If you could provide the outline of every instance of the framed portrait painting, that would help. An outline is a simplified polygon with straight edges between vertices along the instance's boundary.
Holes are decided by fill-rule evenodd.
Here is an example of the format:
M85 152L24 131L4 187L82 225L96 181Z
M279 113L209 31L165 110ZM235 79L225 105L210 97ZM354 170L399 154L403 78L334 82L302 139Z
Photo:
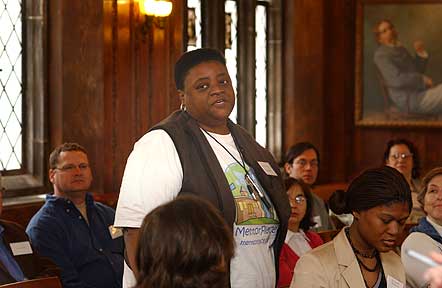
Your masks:
M435 126L442 127L442 0L357 0L356 10L355 93L355 118L357 126Z

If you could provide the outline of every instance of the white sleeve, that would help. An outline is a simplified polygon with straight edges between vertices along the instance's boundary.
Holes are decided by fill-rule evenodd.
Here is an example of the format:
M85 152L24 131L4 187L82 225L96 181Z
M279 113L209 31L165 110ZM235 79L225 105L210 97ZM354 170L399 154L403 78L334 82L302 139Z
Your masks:
M408 248L429 257L430 252L440 252L442 247L437 247L440 245L427 235L423 233L417 232L412 232L404 241L401 248L401 259L406 273L407 283L412 287L425 287L428 285L427 281L423 278L424 273L428 267L427 265L422 263L407 255L405 252Z
M146 214L158 206L174 199L181 189L183 176L182 168L178 154L174 144L169 135L163 130L154 130L144 135L140 140L135 143L134 148L128 158L123 177L118 200L114 225L118 227L139 228Z

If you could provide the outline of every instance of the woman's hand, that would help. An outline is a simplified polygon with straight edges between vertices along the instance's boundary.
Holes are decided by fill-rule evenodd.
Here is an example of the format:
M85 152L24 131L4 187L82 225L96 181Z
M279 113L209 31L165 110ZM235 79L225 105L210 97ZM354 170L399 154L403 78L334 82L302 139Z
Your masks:
M431 288L442 288L442 265L439 266L430 268L425 272L424 277L429 283ZM442 254L434 252L433 251L430 255L432 259L439 263L440 264L442 264Z

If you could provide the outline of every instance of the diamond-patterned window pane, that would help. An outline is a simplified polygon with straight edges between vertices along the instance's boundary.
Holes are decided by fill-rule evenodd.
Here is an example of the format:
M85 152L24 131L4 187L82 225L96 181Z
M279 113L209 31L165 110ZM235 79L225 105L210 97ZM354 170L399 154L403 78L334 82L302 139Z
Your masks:
M267 7L263 5L256 5L255 17L256 21L255 24L256 33L255 46L256 64L255 79L256 91L255 110L256 112L255 117L256 121L255 132L255 138L258 143L265 147L267 143L267 70Z
M237 94L237 31L238 20L237 9L237 5L236 1L230 0L225 0L225 15L226 33L225 37L226 39L226 47L225 52L226 64L229 74L231 78L233 88L236 96ZM229 117L233 122L237 123L237 105L235 105Z
M5 170L13 170L21 168L22 158L22 67L22 3L18 0L0 0L0 90L0 169Z
M201 12L201 0L187 0L188 23L186 24L187 29L187 41L188 39L187 48L187 52L202 47L202 27L201 23L202 19Z

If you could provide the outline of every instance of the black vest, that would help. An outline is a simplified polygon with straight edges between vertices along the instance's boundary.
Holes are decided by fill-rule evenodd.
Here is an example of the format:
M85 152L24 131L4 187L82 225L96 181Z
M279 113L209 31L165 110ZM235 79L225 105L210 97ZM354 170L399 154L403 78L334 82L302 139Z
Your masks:
M195 120L187 112L176 111L150 130L162 129L167 132L173 141L179 156L183 172L183 181L180 193L191 193L208 200L220 210L229 226L232 230L236 214L233 196L224 173L212 148ZM262 147L240 126L235 124L229 120L228 127L237 146L243 156L245 162L252 168L271 201L274 207L280 222L274 245L276 272L278 276L279 253L285 239L290 212L290 208L279 168L270 153ZM278 176L268 176L256 161L269 163Z

